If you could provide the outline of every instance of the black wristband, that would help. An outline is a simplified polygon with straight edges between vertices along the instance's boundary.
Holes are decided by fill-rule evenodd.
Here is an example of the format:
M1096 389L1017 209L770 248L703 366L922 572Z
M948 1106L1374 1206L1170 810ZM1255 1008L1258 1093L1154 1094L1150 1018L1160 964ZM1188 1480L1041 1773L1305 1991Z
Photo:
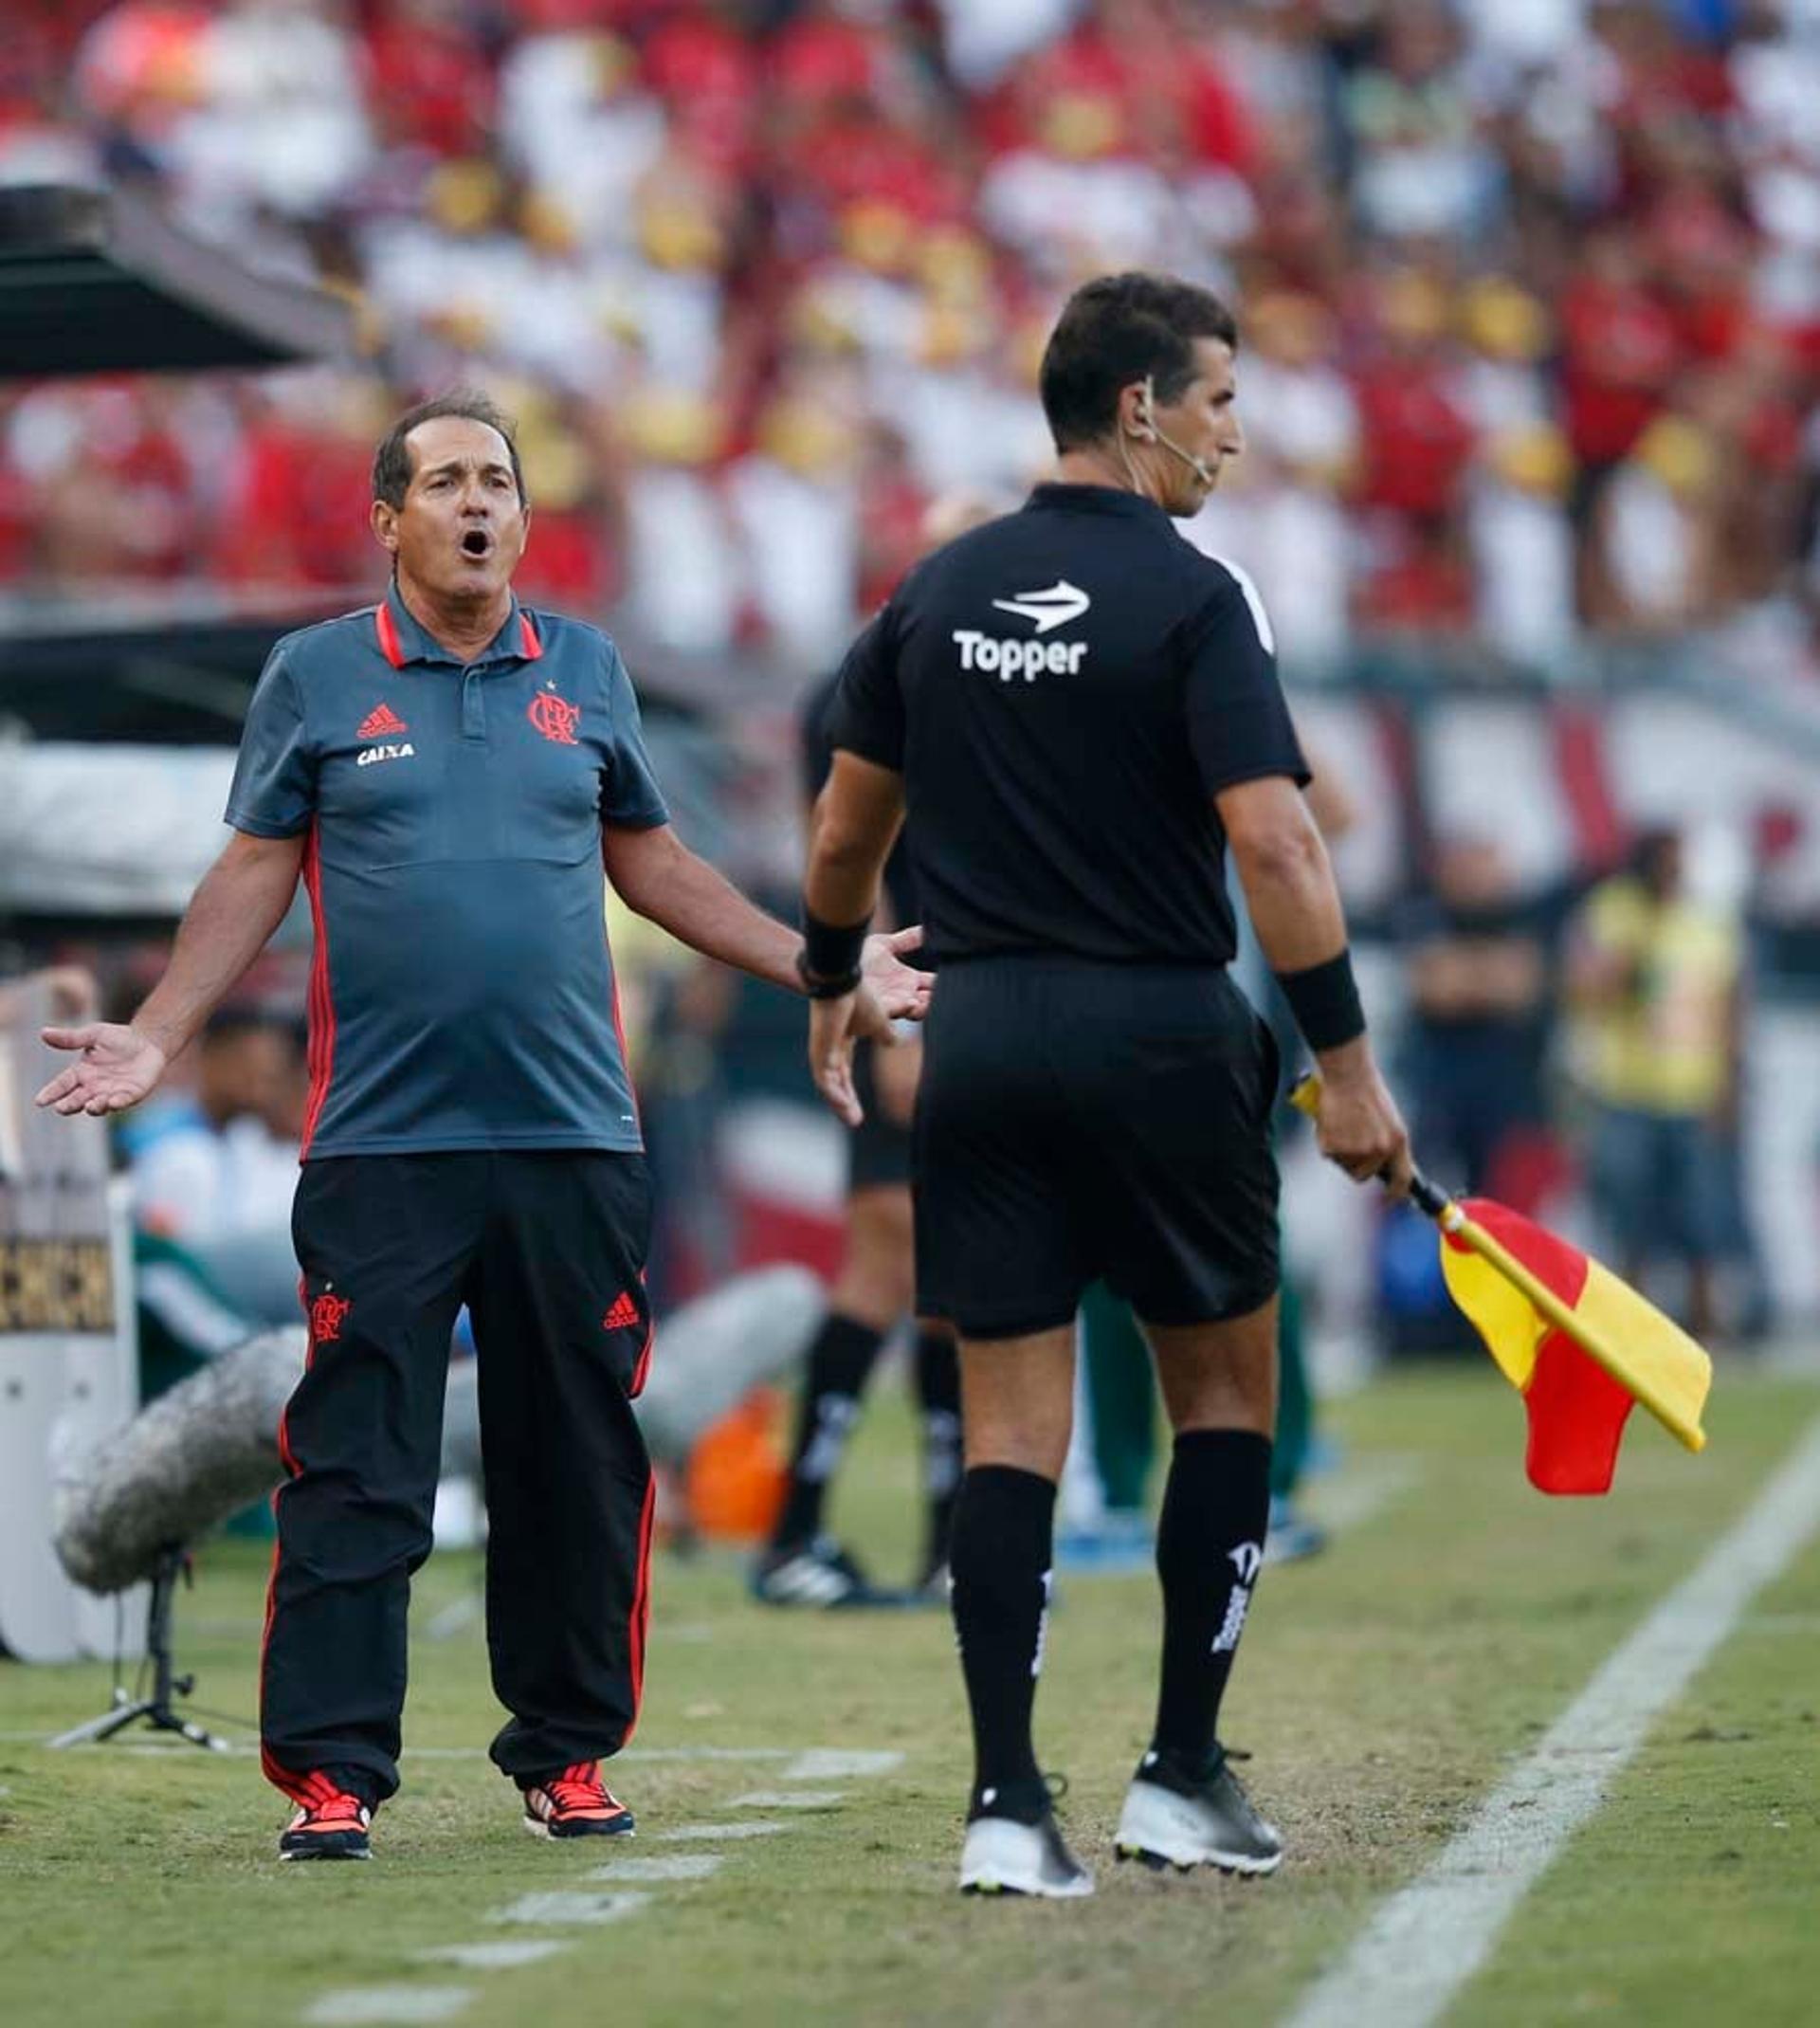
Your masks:
M856 990L861 982L862 973L857 966L841 975L818 975L809 967L804 952L799 951L796 960L797 975L806 996L811 1000L826 1000L839 998Z
M1343 949L1335 958L1301 971L1274 974L1304 1039L1316 1053L1344 1046L1365 1032L1366 1023L1352 969L1349 950Z
M835 998L854 990L860 982L862 956L871 916L851 926L835 926L817 920L805 904L803 910L804 943L797 957L797 973L810 998Z

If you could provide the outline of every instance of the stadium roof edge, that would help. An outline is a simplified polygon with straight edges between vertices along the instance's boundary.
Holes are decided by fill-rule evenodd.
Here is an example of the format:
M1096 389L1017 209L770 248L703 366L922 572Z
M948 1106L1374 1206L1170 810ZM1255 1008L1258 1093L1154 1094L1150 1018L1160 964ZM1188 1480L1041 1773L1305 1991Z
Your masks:
M350 358L355 355L355 315L349 302L316 287L251 271L230 256L168 222L150 201L125 189L67 185L0 187L0 379L85 374L252 367Z

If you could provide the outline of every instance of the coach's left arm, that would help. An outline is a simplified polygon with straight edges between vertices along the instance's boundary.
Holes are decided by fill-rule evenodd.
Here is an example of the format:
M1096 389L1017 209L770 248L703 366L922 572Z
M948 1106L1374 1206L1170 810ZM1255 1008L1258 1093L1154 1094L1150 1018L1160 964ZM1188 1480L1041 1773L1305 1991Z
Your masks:
M626 904L696 951L794 992L802 991L796 962L802 936L756 906L710 864L685 847L668 824L641 829L611 825L602 827L602 851L607 875ZM866 1004L859 1016L863 1033L887 1033L890 1019L919 1016L927 1008L929 976L901 963L900 955L920 942L920 930L909 929L868 939L864 961L867 992L859 996Z

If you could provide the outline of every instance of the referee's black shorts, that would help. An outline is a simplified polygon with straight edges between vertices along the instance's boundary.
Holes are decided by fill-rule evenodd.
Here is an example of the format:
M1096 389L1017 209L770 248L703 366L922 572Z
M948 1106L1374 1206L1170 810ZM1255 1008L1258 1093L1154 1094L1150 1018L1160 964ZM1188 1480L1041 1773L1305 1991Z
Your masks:
M909 1187L912 1176L912 1138L909 1124L889 1119L881 1105L874 1074L875 1044L864 1041L856 1045L853 1065L853 1084L864 1115L860 1125L848 1133L848 1193L880 1186Z
M951 1321L964 1338L1016 1337L1069 1323L1088 1284L1102 1278L1148 1323L1174 1326L1237 1317L1262 1305L1278 1289L1278 1174L1267 1130L1280 1068L1269 1032L1221 968L1109 965L1060 956L991 958L945 966L928 1023L915 1128L918 1311Z

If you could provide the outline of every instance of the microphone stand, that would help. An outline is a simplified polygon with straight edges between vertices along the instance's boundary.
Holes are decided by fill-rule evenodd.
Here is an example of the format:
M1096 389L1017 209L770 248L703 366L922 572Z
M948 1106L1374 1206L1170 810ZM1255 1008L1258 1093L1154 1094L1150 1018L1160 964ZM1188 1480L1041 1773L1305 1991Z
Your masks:
M198 1746L217 1752L231 1751L229 1743L176 1712L172 1700L191 1693L194 1675L174 1673L172 1641L174 1597L179 1579L190 1580L191 1563L183 1548L172 1545L159 1552L153 1572L146 1638L147 1657L154 1672L151 1695L131 1699L123 1684L116 1680L111 1709L48 1741L50 1747L59 1748L105 1740L130 1726L142 1722L155 1730L173 1733Z

